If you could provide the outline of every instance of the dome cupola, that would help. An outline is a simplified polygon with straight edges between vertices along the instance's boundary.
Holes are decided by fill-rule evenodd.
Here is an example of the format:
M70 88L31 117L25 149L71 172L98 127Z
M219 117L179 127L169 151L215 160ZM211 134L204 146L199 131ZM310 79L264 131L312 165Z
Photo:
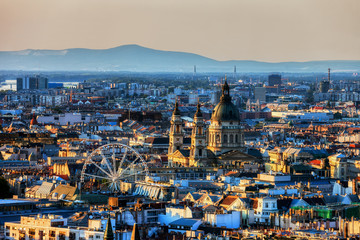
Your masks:
M235 105L231 102L230 89L229 84L228 86L227 81L226 80L222 88L222 96L221 96L219 104L214 108L211 119L213 121L238 121L240 120L240 116L239 111Z

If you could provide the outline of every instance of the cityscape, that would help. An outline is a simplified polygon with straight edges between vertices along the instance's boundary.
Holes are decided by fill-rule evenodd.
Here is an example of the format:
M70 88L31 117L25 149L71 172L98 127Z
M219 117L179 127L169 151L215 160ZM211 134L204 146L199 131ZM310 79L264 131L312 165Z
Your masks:
M198 1L168 2L164 0L104 2L80 0L76 3L67 0L52 3L58 11L47 12L50 8L46 1L5 1L0 6L4 21L0 21L0 32L5 36L0 42L0 240L148 240L321 239L360 239L360 59L359 30L356 25L359 15L351 15L360 5L356 0L335 1L231 0L227 3ZM285 31L289 23L294 24L296 38L277 35L278 31ZM323 23L324 29L315 34L311 29ZM244 27L242 31L228 31L238 24ZM199 32L188 29L190 21ZM257 38L259 32L268 34L266 38ZM325 40L330 28L333 39ZM326 16L336 12L331 21ZM117 26L119 31L106 32ZM339 48L331 48L333 40ZM311 31L314 37L304 38Z

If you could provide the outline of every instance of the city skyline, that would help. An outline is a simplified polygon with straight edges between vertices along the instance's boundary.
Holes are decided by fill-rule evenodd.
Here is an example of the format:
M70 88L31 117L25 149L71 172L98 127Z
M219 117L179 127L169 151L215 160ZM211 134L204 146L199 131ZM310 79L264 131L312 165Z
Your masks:
M0 32L2 36L0 43L0 51L13 51L27 49L52 49L83 48L104 49L127 44L135 44L160 50L190 52L218 60L254 60L271 62L325 60L360 60L360 34L355 26L360 20L360 16L355 12L360 6L360 2L351 0L342 1L322 0L287 1L281 0L268 1L260 0L252 1L248 0L236 1L230 0L223 3L216 1L171 1L155 0L150 2L141 0L133 1L86 1L80 0L76 2L70 1L48 2L43 0L27 1L20 0L12 1L5 0L0 3Z

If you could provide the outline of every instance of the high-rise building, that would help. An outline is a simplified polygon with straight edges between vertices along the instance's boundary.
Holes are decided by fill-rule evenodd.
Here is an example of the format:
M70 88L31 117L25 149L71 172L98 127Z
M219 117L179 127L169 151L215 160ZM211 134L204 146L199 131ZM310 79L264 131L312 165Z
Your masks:
M268 86L272 86L281 85L282 83L281 79L281 75L277 74L271 74L273 75L269 75L268 78Z
M48 87L48 79L44 77L25 77L21 78L17 78L16 86L17 91L23 90L36 89L47 89Z
M320 82L320 85L319 89L321 93L327 93L329 91L330 87L330 82L328 80L324 80Z
M264 87L255 87L254 94L255 99L256 101L259 100L261 102L266 102L266 90L268 90Z

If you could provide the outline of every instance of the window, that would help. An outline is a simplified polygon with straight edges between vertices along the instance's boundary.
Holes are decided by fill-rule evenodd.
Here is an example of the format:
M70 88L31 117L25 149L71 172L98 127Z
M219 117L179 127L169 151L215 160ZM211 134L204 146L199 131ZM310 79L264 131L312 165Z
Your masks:
M81 118L82 121L85 121L85 116L82 115Z
M265 208L268 208L268 203L265 203Z
M238 135L236 133L235 138L235 143L238 143Z
M51 230L49 234L51 238L52 237L55 237L56 236L56 232Z
M180 126L178 125L176 125L176 133L180 133Z
M230 143L233 143L233 135L231 133L230 138Z
M223 136L223 143L227 143L228 142L228 138L226 134Z
M202 154L202 149L199 149L199 155L201 158Z

